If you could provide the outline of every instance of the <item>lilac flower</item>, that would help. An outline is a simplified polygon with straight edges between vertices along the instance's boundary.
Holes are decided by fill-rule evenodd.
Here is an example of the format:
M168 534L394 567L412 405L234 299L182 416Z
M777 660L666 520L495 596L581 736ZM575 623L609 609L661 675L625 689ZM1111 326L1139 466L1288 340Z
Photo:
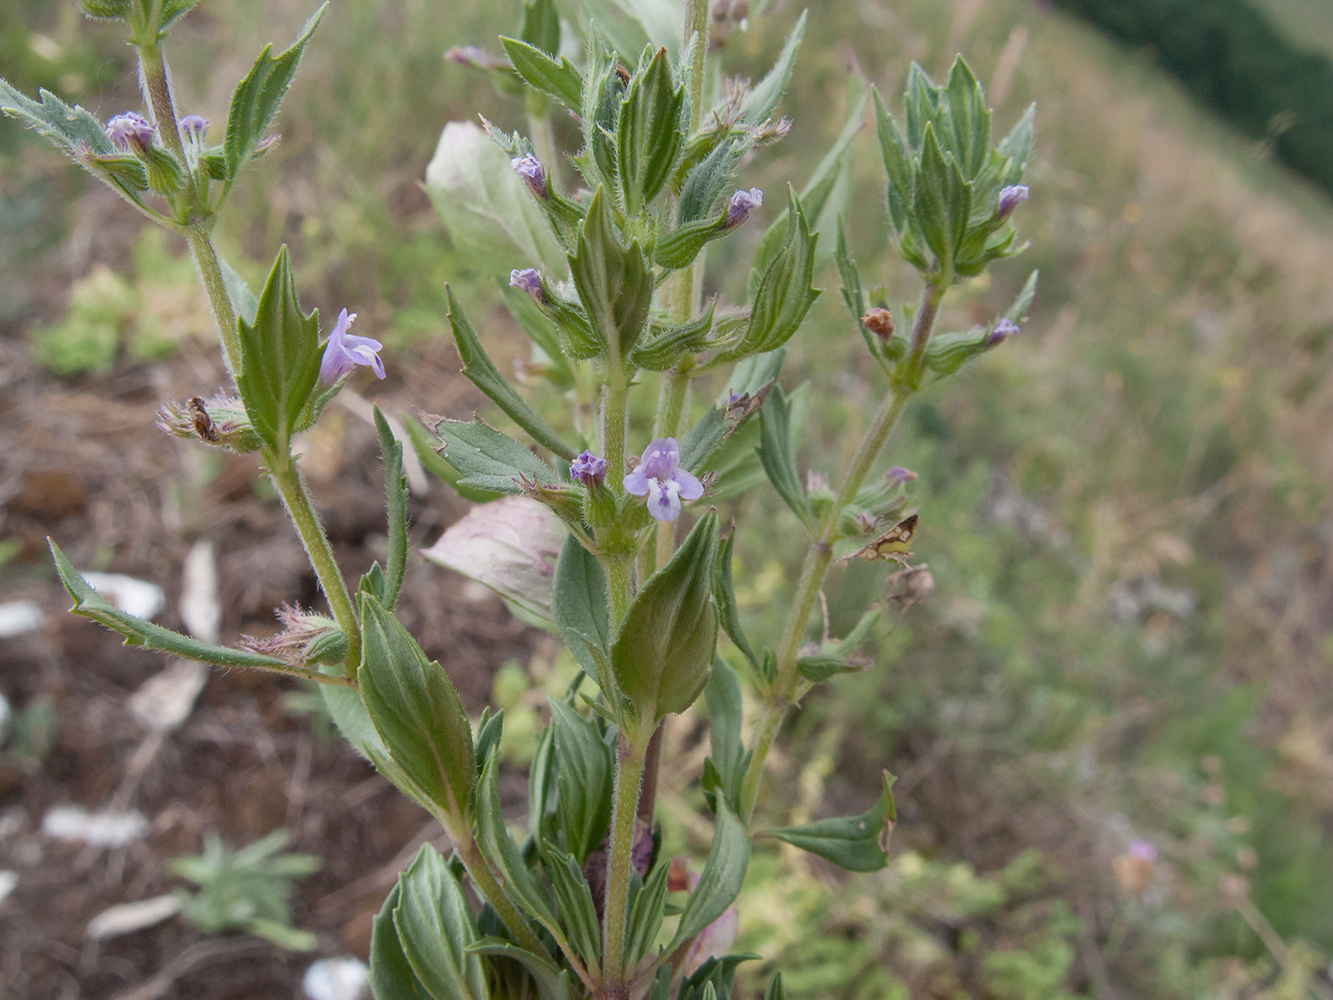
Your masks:
M885 473L884 478L887 483L894 484L903 484L918 479L917 474L902 466L898 465L893 465Z
M748 217L754 209L762 205L763 196L761 190L757 188L751 188L748 192L743 190L736 191L728 202L724 228L731 229L741 225Z
M1159 856L1156 847L1150 842L1141 838L1135 838L1130 842L1127 853L1131 857L1139 861L1150 863L1156 862Z
M650 515L659 521L673 521L680 515L682 500L694 500L703 495L703 486L697 478L679 465L680 455L677 441L670 437L665 439L654 439L649 445L640 463L623 481L624 488L633 495L648 497L647 505Z
M182 137L186 142L201 143L206 134L209 126L209 120L197 115L186 115L179 120L179 125Z
M106 134L119 149L132 149L140 153L147 152L155 129L146 119L134 112L125 112L110 119L106 126Z
M512 269L510 277L510 286L524 291L540 304L544 301L544 294L540 275L535 269L528 268L524 269Z
M1020 327L1004 317L996 323L987 337L985 343L986 347L994 347L1020 332Z
M572 480L590 488L601 486L604 480L606 467L606 460L596 456L586 450L570 464L570 475Z
M346 375L357 365L366 365L372 367L377 377L383 379L386 375L383 363L377 354L383 347L382 343L374 339L348 334L348 330L355 316L343 309L325 345L319 378L322 383L331 384Z
M538 199L545 200L548 196L548 181L545 169L539 160L534 156L530 154L524 156L511 159L511 166L531 191Z
M999 220L1007 219L1017 206L1029 199L1030 192L1028 185L1016 185L1003 187L999 193L997 212Z

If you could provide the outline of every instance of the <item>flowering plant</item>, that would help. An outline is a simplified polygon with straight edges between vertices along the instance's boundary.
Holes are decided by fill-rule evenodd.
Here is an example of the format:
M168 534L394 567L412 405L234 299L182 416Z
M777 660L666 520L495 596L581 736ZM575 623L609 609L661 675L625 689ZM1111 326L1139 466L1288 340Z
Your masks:
M379 998L727 998L740 955L726 955L753 836L763 832L858 873L884 867L895 811L888 771L865 813L764 831L754 823L767 757L783 721L813 688L865 665L854 653L871 631L879 605L837 642L809 632L825 579L836 563L856 557L897 563L909 598L929 591L929 574L907 563L918 522L902 466L871 474L911 395L1014 336L1035 289L1035 273L1007 314L966 332L935 332L942 299L954 284L1019 251L1012 216L1029 191L1019 183L1032 145L1032 110L994 147L982 87L960 58L943 86L913 67L901 124L873 92L894 248L924 282L920 305L894 308L880 289L866 290L842 232L838 178L872 91L863 86L839 141L798 196L793 187L757 246L747 301L736 308L702 303L707 244L731 236L765 205L761 190L738 185L750 153L785 136L791 124L776 115L805 30L801 15L773 69L757 84L716 85L709 35L731 15L700 1L645 4L637 18L610 7L581 25L582 62L561 55L570 28L550 0L526 0L519 36L501 39L505 58L470 49L455 57L525 89L531 134L447 128L427 184L459 245L499 247L511 257L512 311L541 354L539 374L598 414L594 425L551 424L497 370L451 292L449 321L467 376L524 434L531 445L481 422L445 419L414 441L470 496L487 501L428 554L497 588L525 618L559 634L582 670L567 697L555 700L531 770L528 838L519 844L501 818L497 771L503 712L469 723L445 665L431 661L394 613L407 559L403 445L375 410L386 475L390 550L350 591L329 546L291 446L359 365L385 376L381 342L352 334L346 309L321 343L318 314L302 312L287 248L281 249L258 297L218 255L210 232L240 170L272 146L271 123L324 8L280 54L267 47L235 90L220 143L208 145L209 122L177 111L161 44L196 0L79 0L87 15L126 22L139 56L148 116L129 111L105 123L45 92L34 102L0 81L0 107L45 135L144 214L187 240L215 318L236 395L164 405L159 423L168 433L259 457L303 541L332 617L283 607L281 636L240 649L207 644L131 616L95 593L52 542L52 555L77 611L125 635L128 642L219 665L266 669L318 682L340 731L384 776L441 822L455 846L449 862L427 845L386 899L371 940L371 981ZM836 261L851 322L885 380L884 398L836 487L817 470L800 475L793 445L800 409L779 383L786 348L820 292L812 284L825 262ZM746 633L731 580L735 535L709 505L738 491L760 469L809 541L782 635L766 643ZM712 845L699 873L659 855L654 796L662 728L703 696L712 744L700 781L715 822ZM561 107L578 121L580 148L566 159L555 149L550 119ZM659 397L650 430L630 421L630 395L653 378ZM498 166L517 199L492 199L466 184ZM691 389L709 378L723 387L712 404L690 406ZM743 719L742 676L753 689L758 715ZM822 245L810 221L838 229ZM676 522L700 512L678 543ZM786 995L778 975L765 996Z

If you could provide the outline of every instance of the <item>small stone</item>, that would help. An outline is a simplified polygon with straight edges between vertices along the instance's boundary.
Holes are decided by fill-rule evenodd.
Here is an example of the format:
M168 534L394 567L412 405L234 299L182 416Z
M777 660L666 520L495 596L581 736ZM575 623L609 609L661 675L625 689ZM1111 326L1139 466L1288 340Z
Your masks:
M367 966L354 956L341 956L318 960L307 969L302 980L302 991L309 1000L362 1000L369 997L369 981Z

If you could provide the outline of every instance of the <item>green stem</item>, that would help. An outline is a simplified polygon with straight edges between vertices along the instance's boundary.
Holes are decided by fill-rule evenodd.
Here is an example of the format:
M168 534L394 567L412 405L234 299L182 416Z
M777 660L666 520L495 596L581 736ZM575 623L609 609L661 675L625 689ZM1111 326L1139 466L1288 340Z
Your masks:
M702 116L704 77L708 44L708 32L710 9L710 0L687 0L684 41L687 47L693 38L695 43L692 55L689 91L691 132L698 129Z
M614 555L602 561L607 574L612 635L616 632L624 621L633 597L633 555Z
M627 429L627 391L623 371L618 361L608 363L606 377L601 390L601 418L600 425L603 453L607 463L607 485L617 497L623 494L623 478L625 474L626 435Z
M289 456L282 462L266 461L270 477L283 501L297 531L338 625L348 638L348 654L345 662L345 672L349 678L354 677L360 661L360 630L355 610L340 569L333 554L326 535L312 504L298 466Z
M474 838L469 834L460 836L452 823L444 822L455 850L481 896L492 906L519 946L539 956L546 956L547 950L495 879ZM580 970L580 978L587 980L586 971Z
M646 745L640 735L632 744L623 732L619 741L608 864L603 932L603 982L608 991L607 996L618 996L617 987L623 988L625 981L624 954L625 932L628 910L628 896L640 787L645 767Z
M237 320L225 284L218 256L208 230L202 223L192 221L187 232L187 239L204 288L208 297L211 311L224 348L224 358L233 377L240 371L241 362L239 334L237 328Z
M843 509L854 500L904 408L919 382L925 349L931 335L945 288L942 283L928 282L915 320L909 356L903 361L904 375L894 380L894 388L880 408L862 440L847 471L837 497L824 516L817 535L807 551L777 654L777 674L755 731L754 753L742 781L741 812L747 823L752 816L761 783L767 755L790 706L795 703L800 679L797 662L808 622L816 604L832 560L833 545Z

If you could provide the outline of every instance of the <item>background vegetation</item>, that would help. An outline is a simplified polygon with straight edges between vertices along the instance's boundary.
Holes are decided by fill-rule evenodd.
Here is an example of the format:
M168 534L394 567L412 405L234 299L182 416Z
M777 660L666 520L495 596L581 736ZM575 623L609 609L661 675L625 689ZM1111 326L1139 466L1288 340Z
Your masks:
M881 765L899 773L896 859L884 876L843 881L810 860L776 849L753 873L739 942L785 970L795 998L1307 997L1333 995L1325 969L1333 946L1333 683L1333 521L1330 517L1333 305L1333 208L1325 196L1270 162L1272 149L1294 149L1295 126L1264 142L1271 112L1259 106L1240 137L1199 110L1177 83L1080 22L1023 0L821 3L786 106L792 137L745 168L743 179L773 193L805 178L838 132L849 65L893 95L914 58L939 76L959 49L988 83L1001 129L1039 101L1032 201L1020 209L1031 251L955 295L946 322L965 324L1008 304L1032 266L1043 272L1036 306L1022 336L911 408L890 459L920 473L918 557L930 564L937 590L882 630L876 666L809 704L786 737L784 758L761 809L771 819L858 810ZM453 44L485 44L514 23L516 4L451 5L345 0L329 12L288 103L273 169L251 174L224 238L233 261L259 261L279 238L290 243L310 297L326 311L348 305L401 369L441 356L443 280L453 282L475 323L523 349L496 304L495 281L451 248L418 185L443 122L481 112L504 127L521 127L521 104L440 55ZM2 124L0 320L50 372L89 394L188 345L201 324L190 281L118 208L109 217L122 236L87 231L109 211L73 172ZM70 10L30 0L0 38L6 75L19 87L54 86L105 116L131 106L134 82L111 33L78 25ZM829 274L790 361L789 385L814 383L801 459L820 468L879 391ZM225 84L264 40L290 38L308 4L201 3L174 57L186 110L222 119ZM879 273L893 296L912 294L904 269L885 257L882 173L870 129L858 140L849 183L849 240L865 277ZM783 507L761 491L746 497L775 527L765 546L740 552L747 615L776 617L792 560ZM683 722L664 791L668 847L692 840L701 734ZM775 2L730 42L724 65L742 76L774 50L800 8ZM870 568L849 570L828 589L831 630L848 628L841 593L886 584ZM510 705L558 675L508 667L494 681ZM1308 164L1333 165L1333 127L1301 148ZM441 397L394 400L400 408L444 409ZM522 724L512 724L511 759L524 760ZM7 568L42 574L35 551ZM1130 853L1136 839L1155 845L1154 863ZM1268 0L1301 18L1298 0ZM1315 71L1285 78L1314 86Z

